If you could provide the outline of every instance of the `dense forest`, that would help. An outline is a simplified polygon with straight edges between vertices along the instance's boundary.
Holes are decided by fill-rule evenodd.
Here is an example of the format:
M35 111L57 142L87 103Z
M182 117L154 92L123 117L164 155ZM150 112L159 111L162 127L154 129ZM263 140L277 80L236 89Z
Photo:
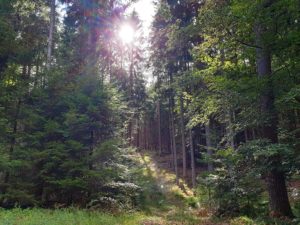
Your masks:
M0 0L0 208L0 224L45 224L31 219L35 216L55 215L56 220L47 224L239 224L298 224L300 215L300 6L298 0L141 0L137 1L111 0ZM138 12L132 7L139 1L147 2L155 8L148 35ZM86 222L64 221L72 210ZM143 13L150 9L145 5Z

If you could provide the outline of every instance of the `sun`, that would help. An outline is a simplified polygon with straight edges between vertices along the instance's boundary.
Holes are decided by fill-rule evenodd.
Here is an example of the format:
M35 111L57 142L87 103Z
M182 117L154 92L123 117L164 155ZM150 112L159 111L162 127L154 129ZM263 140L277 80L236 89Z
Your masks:
M128 24L123 24L120 28L119 33L119 35L120 39L124 42L122 43L128 44L133 42L135 37L135 32L132 26Z

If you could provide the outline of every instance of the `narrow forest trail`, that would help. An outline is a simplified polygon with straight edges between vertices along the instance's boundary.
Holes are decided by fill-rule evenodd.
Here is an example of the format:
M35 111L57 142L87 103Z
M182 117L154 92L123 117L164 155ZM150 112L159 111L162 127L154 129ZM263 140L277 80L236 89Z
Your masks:
M170 170L170 168L166 168L166 161L162 161L157 158L154 154L150 154L145 152L140 152L140 156L142 159L144 164L152 177L155 178L156 184L157 186L164 195L165 196L167 201L176 205L180 207L182 203L182 201L178 201L178 197L180 196L183 198L187 198L195 196L193 190L189 188L185 181L181 179L180 178L177 185L176 182L176 177L175 173Z
M176 177L174 172L167 166L166 160L162 160L152 153L147 151L138 152L138 156L145 169L146 174L145 175L152 178L151 180L156 183L157 191L162 192L163 198L162 202L163 208L152 209L150 215L153 216L141 222L141 224L146 225L176 225L201 224L205 225L216 224L210 222L210 214L208 210L199 206L194 208L188 205L190 202L195 201L194 193L182 179L179 179L179 185L176 184ZM153 201L157 201L154 196Z

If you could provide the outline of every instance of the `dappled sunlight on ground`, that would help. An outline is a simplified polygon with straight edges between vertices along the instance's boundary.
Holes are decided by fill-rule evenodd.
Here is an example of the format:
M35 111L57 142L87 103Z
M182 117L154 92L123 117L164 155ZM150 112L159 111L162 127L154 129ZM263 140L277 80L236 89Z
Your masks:
M206 224L206 222L210 217L211 213L206 209L197 208L193 208L188 205L188 199L194 197L194 193L192 189L188 187L188 186L183 179L179 179L179 185L176 184L176 178L175 174L172 170L164 168L160 165L158 160L156 160L155 155L145 151L138 153L140 156L140 162L143 163L145 175L151 176L156 183L156 185L163 194L165 199L166 210L154 210L153 214L161 218L158 221L157 217L155 220L147 219L141 223L147 225L158 224L156 225L165 224Z

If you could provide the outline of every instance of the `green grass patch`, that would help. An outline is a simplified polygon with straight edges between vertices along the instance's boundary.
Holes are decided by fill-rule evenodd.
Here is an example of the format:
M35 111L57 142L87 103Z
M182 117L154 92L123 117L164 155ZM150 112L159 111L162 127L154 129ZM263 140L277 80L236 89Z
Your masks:
M46 210L48 209L16 209L8 210L0 209L0 224L3 225L68 225L131 225L140 224L147 217L140 213L113 215L105 213L100 212L72 209Z

